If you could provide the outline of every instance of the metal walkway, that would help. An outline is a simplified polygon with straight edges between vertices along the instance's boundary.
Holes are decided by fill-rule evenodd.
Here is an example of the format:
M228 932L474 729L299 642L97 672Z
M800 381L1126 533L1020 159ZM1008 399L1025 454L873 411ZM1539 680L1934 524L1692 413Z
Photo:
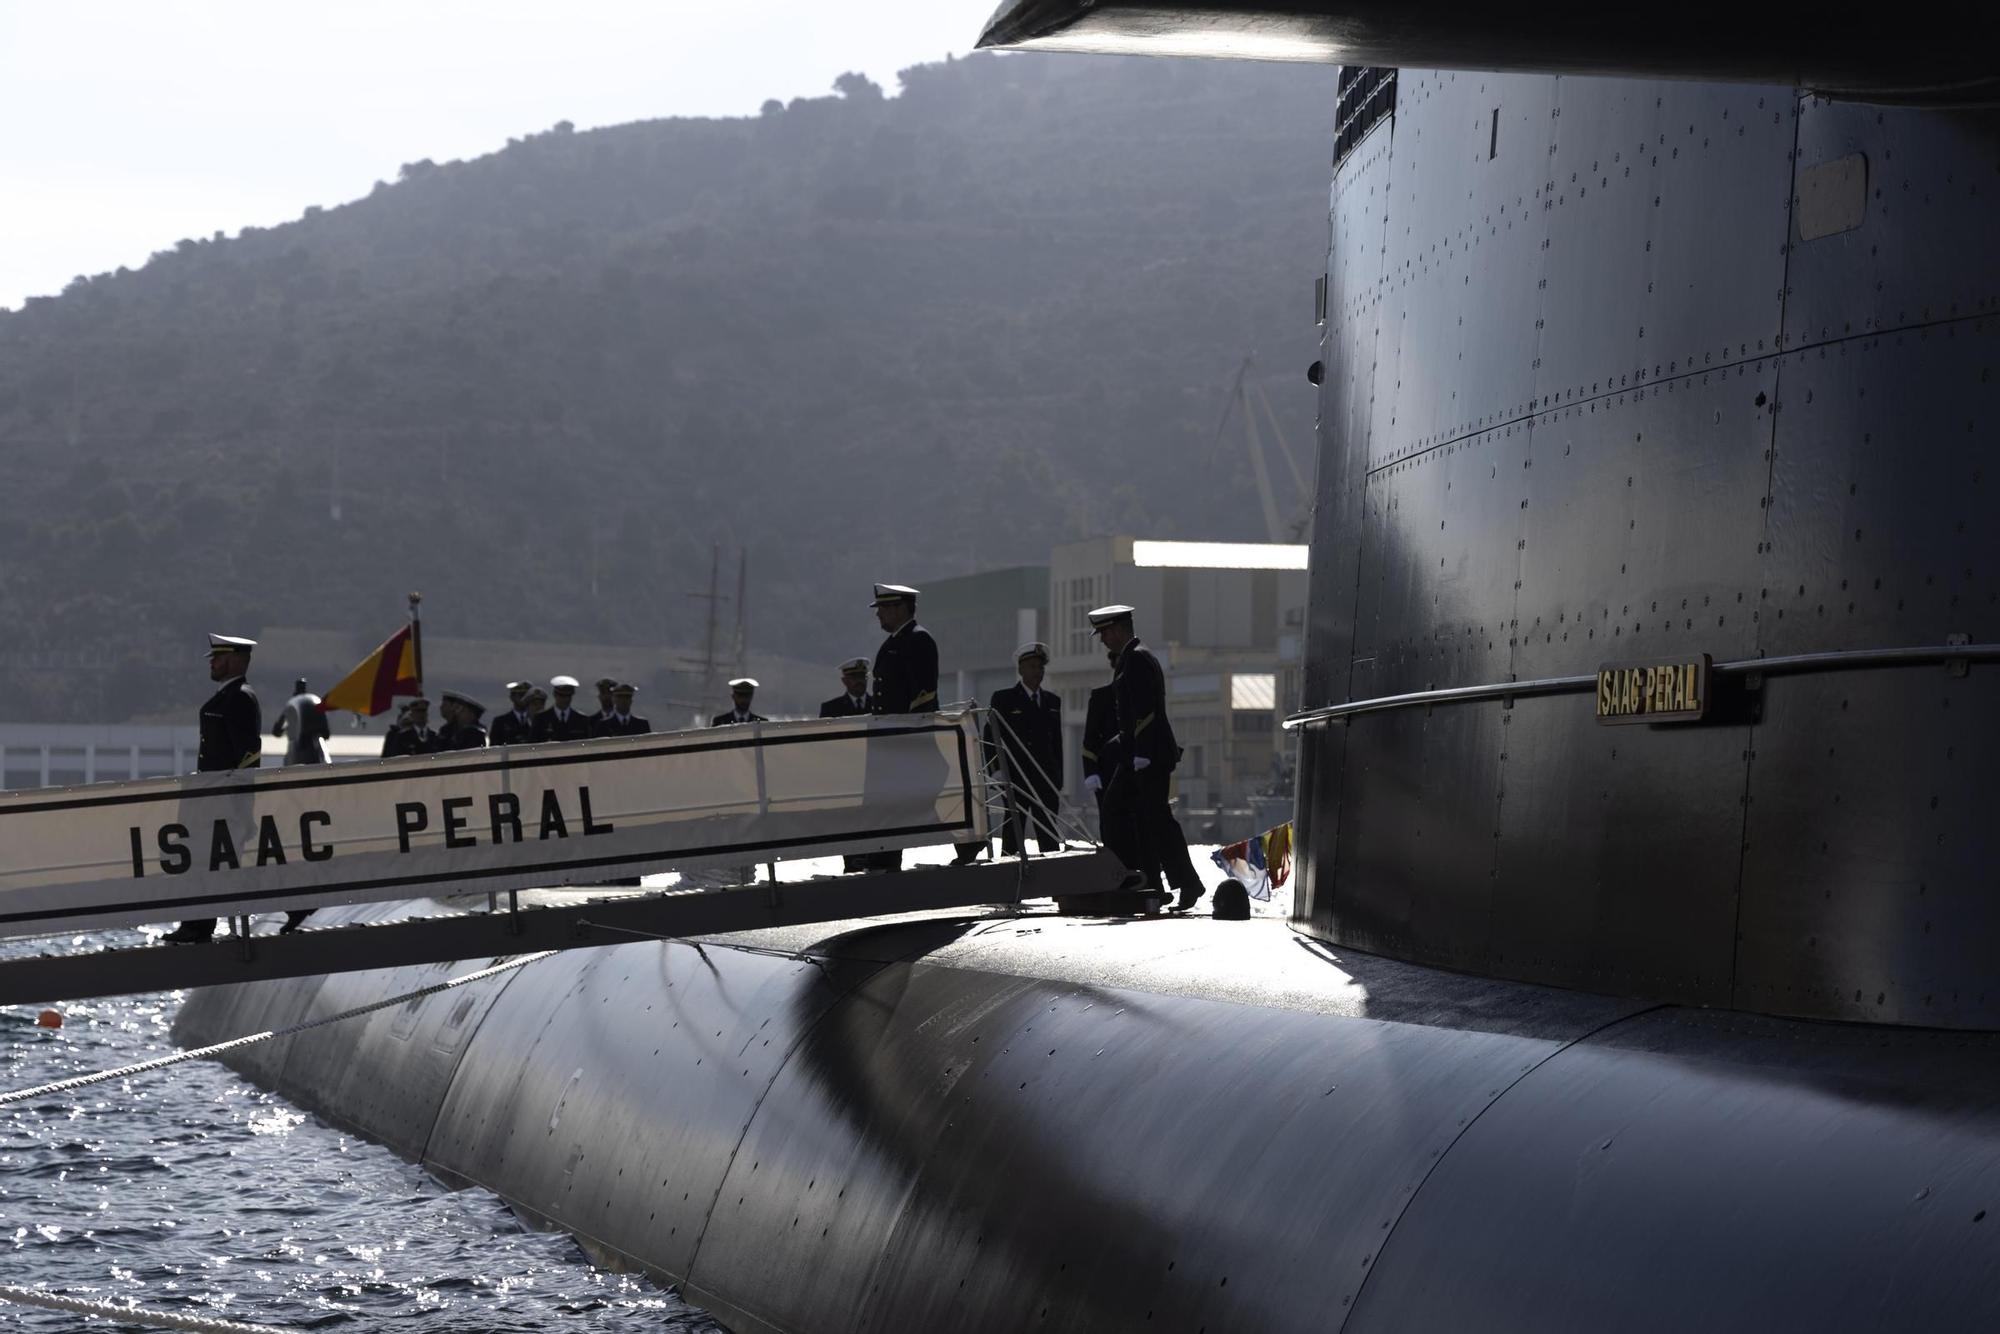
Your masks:
M671 891L613 896L554 906L307 930L285 936L221 937L204 944L156 945L0 960L0 1005L126 994L629 943L634 934L683 937L937 909L1112 894L1126 873L1110 852L1097 850L960 866L921 866L898 872L836 876L715 891Z

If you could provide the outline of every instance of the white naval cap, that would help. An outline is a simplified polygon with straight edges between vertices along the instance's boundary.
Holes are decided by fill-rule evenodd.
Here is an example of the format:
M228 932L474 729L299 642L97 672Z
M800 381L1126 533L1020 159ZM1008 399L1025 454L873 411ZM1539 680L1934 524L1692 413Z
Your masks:
M1045 665L1050 659L1050 651L1047 644L1037 641L1023 644L1017 648L1014 659L1017 663L1030 657L1038 657Z
M730 680L728 684L732 691L744 689L751 690L757 689L759 685L758 681L753 678L744 677Z
M868 672L871 668L870 660L864 657L854 657L840 664L839 670L843 675L854 672Z
M916 602L920 591L910 586L877 583L872 586L874 595L871 605L876 606L902 601Z
M550 680L550 688L554 690L575 690L579 688L579 682L576 678L566 675L557 675Z
M257 647L257 641L246 638L212 633L208 635L210 656L218 654L235 652L250 653Z
M1087 614L1090 624L1095 628L1102 628L1121 620L1129 620L1133 615L1135 610L1132 606L1121 604L1112 604L1092 610Z

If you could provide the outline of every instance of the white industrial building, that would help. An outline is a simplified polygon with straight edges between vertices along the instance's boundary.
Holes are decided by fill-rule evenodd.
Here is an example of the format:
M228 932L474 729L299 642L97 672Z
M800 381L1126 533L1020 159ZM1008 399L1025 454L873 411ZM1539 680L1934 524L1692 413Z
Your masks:
M1190 839L1232 841L1289 815L1294 748L1278 722L1297 707L1307 588L1307 546L1293 544L1192 542L1110 537L1058 546L1051 554L1049 575L1052 651L1048 685L1062 693L1066 724L1067 791L1081 794L1081 736L1090 689L1109 680L1109 667L1086 617L1092 608L1117 602L1134 605L1136 633L1159 654L1168 676L1169 713L1184 754L1175 782L1176 806Z

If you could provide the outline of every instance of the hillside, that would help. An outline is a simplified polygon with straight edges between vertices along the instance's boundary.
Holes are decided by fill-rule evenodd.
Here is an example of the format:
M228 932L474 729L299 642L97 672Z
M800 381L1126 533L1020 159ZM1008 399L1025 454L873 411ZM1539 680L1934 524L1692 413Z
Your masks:
M11 630L0 657L1 714L101 722L186 703L199 688L199 632L280 624L390 628L413 586L439 634L630 643L696 642L711 541L749 549L751 642L796 658L846 654L867 632L866 585L1045 559L1050 543L1109 531L1261 539L1256 499L1238 457L1211 448L1223 394L1238 361L1256 349L1294 443L1310 437L1311 279L1323 262L1330 69L991 55L908 70L895 97L852 75L838 92L741 119L652 121L579 134L563 124L469 163L412 163L365 199L235 238L180 242L140 269L95 277L0 318L0 610Z

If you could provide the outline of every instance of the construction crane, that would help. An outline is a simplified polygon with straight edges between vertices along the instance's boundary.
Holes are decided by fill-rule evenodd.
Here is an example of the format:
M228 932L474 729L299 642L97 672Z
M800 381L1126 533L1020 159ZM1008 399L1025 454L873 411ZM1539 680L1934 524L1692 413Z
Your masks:
M1227 394L1215 433L1213 448L1219 458L1223 440L1233 417L1242 420L1246 447L1258 491L1268 540L1275 543L1297 543L1303 541L1310 522L1312 487L1284 433L1263 386L1249 377L1255 353L1245 357ZM1281 508L1272 480L1258 423L1260 412L1292 481L1291 504Z

